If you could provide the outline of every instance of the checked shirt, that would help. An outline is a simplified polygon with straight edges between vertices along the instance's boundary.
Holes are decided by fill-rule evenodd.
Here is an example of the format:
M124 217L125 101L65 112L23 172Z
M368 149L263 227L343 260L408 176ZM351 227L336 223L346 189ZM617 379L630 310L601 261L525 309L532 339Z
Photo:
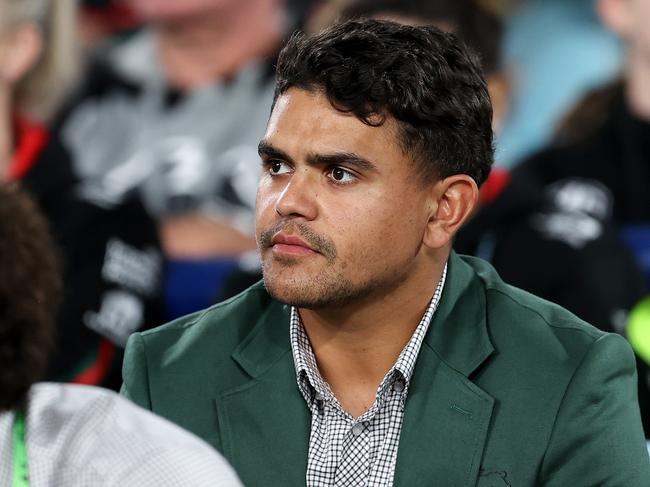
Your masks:
M399 439L403 420L405 403L414 366L425 335L440 299L446 277L447 265L428 307L411 338L379 386L373 405L360 417L354 418L344 410L319 372L314 354L296 307L291 309L290 330L291 344L299 388L311 411L312 417L306 483L308 487L379 487L392 486L397 458Z

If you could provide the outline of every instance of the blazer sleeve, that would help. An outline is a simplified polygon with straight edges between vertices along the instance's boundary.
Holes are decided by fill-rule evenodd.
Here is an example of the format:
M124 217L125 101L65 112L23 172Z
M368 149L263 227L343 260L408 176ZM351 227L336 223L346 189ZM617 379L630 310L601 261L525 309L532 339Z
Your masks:
M570 485L609 487L640 487L650 485L650 463L640 418L637 396L637 379L634 355L626 340L618 334L606 334L594 342L578 367L566 391L557 416L549 444L541 468L539 485L550 487L564 487Z
M151 399L150 394L148 368L144 341L140 333L134 333L129 338L126 346L122 372L123 382L120 392L120 394L145 409L152 410Z

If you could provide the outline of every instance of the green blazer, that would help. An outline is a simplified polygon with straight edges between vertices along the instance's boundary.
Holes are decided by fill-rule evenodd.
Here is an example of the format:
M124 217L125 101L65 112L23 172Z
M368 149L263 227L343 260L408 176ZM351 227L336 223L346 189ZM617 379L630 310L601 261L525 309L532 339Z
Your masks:
M650 486L650 466L638 410L635 363L631 349L621 336L600 332L559 307L503 283L487 262L451 254L444 292L419 355L407 399L395 474L395 486L492 487L556 486L561 487L606 486ZM199 435L224 454L248 486L305 486L311 414L298 389L289 339L289 307L273 300L260 283L222 304L129 338L124 365L122 393L137 403Z

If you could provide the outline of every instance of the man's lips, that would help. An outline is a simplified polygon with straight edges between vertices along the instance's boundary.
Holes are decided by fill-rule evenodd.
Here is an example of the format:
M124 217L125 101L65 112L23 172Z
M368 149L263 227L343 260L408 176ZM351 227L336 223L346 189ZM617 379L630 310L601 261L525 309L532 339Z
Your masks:
M333 242L315 232L307 225L301 222L281 220L275 223L265 230L261 232L258 238L258 243L259 247L262 252L269 250L278 257L284 256L289 257L307 256L317 254L321 255L329 261L332 262L336 259L337 253Z
M317 253L312 247L301 238L295 235L282 234L281 232L273 236L271 243L272 244L271 248L273 252L278 254L301 255L307 255Z

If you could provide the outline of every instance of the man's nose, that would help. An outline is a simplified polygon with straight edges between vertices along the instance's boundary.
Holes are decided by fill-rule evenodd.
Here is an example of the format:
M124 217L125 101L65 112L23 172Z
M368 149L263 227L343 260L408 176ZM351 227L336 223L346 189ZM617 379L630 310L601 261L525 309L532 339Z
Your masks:
M296 218L301 217L307 220L313 220L317 214L317 176L313 174L311 168L296 170L291 176L276 201L276 212L281 216L285 218L290 217Z

